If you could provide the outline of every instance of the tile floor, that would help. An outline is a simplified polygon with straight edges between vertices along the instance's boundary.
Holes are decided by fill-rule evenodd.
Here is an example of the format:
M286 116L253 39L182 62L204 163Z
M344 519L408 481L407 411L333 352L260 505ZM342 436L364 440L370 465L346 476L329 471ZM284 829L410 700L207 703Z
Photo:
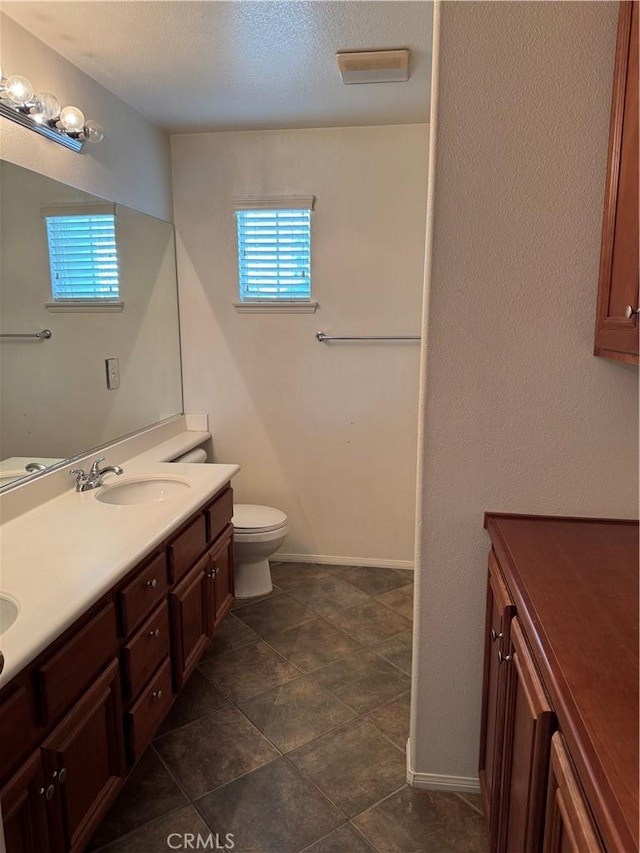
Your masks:
M478 796L436 792L418 792L405 784L405 745L408 733L413 583L411 573L395 570L284 563L272 565L274 592L261 601L237 602L91 843L90 849L108 853L156 853L185 848L182 833L198 835L223 849L227 833L233 834L234 850L283 853L486 853L486 840Z

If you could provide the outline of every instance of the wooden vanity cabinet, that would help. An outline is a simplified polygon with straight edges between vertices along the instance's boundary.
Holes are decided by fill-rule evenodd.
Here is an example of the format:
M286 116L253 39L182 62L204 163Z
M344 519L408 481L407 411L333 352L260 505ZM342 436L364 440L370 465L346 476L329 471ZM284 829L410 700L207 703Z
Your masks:
M480 766L480 781L491 853L626 853L639 849L638 801L638 523L631 521L489 514L484 519L493 544L489 566ZM504 621L505 602L511 603L508 637L493 638Z
M501 657L509 646L510 626L515 609L494 556L492 553L489 558L489 572L487 590L483 694L479 774L481 791L489 836L493 839L497 838L500 809L500 793L503 751L501 745L504 736L506 671L501 664Z
M227 485L209 502L194 513L176 533L134 568L82 617L0 691L0 798L8 853L81 853L169 710L173 700L233 603L233 538L231 490Z
M552 738L550 771L549 776L544 841L544 853L599 853L602 849L588 807L577 780L562 735L555 733Z
M551 734L556 720L537 671L517 617L512 620L508 654L501 658L501 665L506 673L505 724L502 746L503 757L497 849L522 853L537 853L540 849L542 838Z
M608 158L603 221L594 352L598 355L638 365L639 275L639 95L638 80L639 0L623 0L620 6L611 114Z
M233 526L228 524L217 544L209 552L210 567L207 573L207 578L209 582L207 598L207 632L209 637L213 637L224 618L229 612L234 601L233 533Z
M39 750L28 760L0 791L6 848L9 853L16 851L20 853L40 853L49 849L44 777Z

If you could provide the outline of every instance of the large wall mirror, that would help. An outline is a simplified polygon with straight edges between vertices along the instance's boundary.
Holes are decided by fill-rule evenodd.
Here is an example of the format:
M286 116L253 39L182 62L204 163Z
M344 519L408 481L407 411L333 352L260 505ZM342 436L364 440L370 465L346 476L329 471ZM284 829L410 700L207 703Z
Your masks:
M52 301L48 241L44 211L52 207L90 208L103 200L7 162L0 162L0 489L30 474L24 467L31 463L53 465L182 412L182 395L174 230L171 224L120 205L114 205L121 310L53 310L46 305ZM108 388L106 359L119 359L119 388ZM27 337L46 329L51 330L51 338Z

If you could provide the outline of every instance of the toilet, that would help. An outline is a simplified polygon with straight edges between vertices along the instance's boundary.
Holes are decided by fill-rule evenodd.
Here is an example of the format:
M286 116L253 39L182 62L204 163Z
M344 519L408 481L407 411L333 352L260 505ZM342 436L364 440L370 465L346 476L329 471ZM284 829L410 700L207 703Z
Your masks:
M269 563L269 559L282 545L288 532L288 521L285 513L272 507L249 504L235 504L233 511L235 578L235 597L243 599L266 595L272 591L272 584Z

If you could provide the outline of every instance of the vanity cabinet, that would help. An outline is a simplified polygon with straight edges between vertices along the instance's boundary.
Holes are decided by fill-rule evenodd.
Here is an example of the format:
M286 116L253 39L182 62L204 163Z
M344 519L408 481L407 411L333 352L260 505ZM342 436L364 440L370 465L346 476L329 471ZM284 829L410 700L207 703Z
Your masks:
M638 523L631 521L559 518L488 514L485 521L492 543L489 566L480 767L480 782L491 853L627 853L638 848Z
M598 853L602 849L589 812L589 808L582 793L574 772L562 735L555 733L552 738L551 751L551 764L548 784L544 844L544 853Z
M623 0L620 7L610 126L609 147L604 206L594 354L632 363L638 364L639 272L639 92L638 84L639 0Z
M0 691L0 797L8 853L74 853L82 851L169 710L176 695L233 603L233 561L232 490L227 486L186 521L161 547L155 549L18 675Z

